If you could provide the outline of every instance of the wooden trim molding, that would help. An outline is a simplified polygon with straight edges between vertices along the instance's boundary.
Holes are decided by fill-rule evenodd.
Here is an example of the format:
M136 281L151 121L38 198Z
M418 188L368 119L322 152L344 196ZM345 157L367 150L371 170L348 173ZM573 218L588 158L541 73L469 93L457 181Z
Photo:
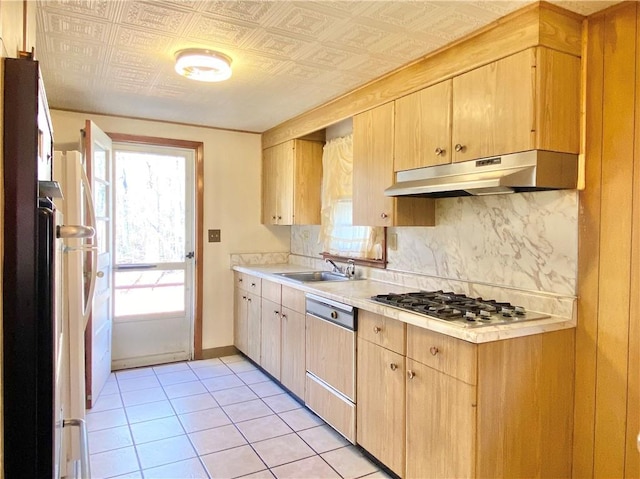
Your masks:
M203 288L204 230L203 218L204 200L204 146L203 142L175 139L171 139L109 132L108 134L114 142L122 142L191 149L195 151L195 248L196 260L195 283L194 326L194 342L193 346L195 359L202 359L203 355L202 343L203 329Z
M230 346L225 346L213 348L209 348L202 351L201 358L197 359L210 359L240 354L239 350L233 345L228 345Z
M544 2L538 2L514 12L471 34L401 68L368 83L327 103L300 115L264 132L262 136L262 148L267 148L289 140L307 135L343 120L434 84L531 47L543 46L580 57L581 53L582 21L584 17Z

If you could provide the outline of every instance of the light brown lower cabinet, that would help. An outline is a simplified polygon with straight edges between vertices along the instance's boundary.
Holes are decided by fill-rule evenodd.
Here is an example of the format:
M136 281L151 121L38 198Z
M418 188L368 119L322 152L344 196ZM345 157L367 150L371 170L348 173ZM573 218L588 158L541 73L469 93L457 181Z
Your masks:
M241 351L256 362L260 361L261 321L261 279L244 273L234 272L234 345Z
M404 475L405 451L405 357L368 341L358 338L357 401L357 442L370 453L380 460L394 472L400 476Z
M261 346L260 365L275 378L280 380L281 352L281 328L282 322L280 305L262 297L262 325Z
M300 398L304 398L305 386L305 314L293 310L282 306L282 313L281 362L281 383Z

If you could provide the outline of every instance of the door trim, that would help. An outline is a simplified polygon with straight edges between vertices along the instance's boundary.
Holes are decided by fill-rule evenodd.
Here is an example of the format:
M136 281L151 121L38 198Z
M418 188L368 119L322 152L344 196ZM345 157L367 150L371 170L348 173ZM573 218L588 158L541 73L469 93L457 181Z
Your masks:
M196 255L195 274L194 334L193 342L194 359L202 359L203 311L203 237L204 231L203 220L204 186L204 146L203 142L136 135L106 132L113 142L142 144L158 146L174 147L195 150L195 210L194 214L195 224L195 251Z

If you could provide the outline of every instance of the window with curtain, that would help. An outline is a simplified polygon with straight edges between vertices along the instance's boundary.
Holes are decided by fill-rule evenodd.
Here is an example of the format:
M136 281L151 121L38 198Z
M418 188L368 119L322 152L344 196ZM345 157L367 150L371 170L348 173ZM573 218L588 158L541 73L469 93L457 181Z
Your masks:
M352 226L352 200L353 134L347 136L330 140L325 144L323 154L323 172L321 226L319 240L322 244L324 252L331 255L356 258L379 260L383 259L383 247L384 229L380 227Z

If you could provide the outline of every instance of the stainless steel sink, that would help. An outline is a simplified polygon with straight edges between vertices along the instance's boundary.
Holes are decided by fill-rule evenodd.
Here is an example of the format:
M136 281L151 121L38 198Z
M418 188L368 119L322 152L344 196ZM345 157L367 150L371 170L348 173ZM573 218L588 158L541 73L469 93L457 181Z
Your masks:
M306 272L297 272L275 273L275 275L297 282L313 282L336 281L348 281L349 277L342 275L327 271L308 271Z

